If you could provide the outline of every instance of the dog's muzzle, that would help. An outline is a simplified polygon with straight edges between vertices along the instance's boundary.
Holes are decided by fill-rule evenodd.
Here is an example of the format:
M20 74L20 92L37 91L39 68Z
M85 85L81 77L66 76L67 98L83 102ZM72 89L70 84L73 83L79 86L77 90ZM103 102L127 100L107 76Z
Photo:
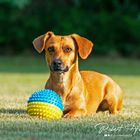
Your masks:
M69 70L68 66L64 66L64 63L59 59L54 59L50 67L50 69L52 72L56 72L63 73L68 71Z

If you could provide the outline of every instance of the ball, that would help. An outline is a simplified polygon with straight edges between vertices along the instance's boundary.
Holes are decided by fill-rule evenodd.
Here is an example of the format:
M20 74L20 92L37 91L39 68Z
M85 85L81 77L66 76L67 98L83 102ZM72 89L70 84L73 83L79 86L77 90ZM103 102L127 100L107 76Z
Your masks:
M61 118L63 114L64 108L62 101L60 97L56 92L49 89L44 89L42 90L41 90L34 92L28 100L27 111L29 115L38 117L43 119L52 120L56 120Z

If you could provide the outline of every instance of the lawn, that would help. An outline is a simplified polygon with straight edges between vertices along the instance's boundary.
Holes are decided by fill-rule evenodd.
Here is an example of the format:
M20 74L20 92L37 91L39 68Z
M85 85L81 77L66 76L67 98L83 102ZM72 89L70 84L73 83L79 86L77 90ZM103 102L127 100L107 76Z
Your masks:
M5 140L20 140L24 139L31 140L29 139L36 140L40 139L55 140L64 139L69 140L76 139L74 140L86 139L84 140L91 139L102 139L140 139L140 60L122 59L100 58L91 57L84 61L80 60L79 64L81 69L95 70L109 75L123 88L125 92L124 99L123 108L121 113L117 115L111 115L107 112L100 112L93 116L84 118L74 119L63 119L56 121L48 121L30 117L26 112L27 100L30 95L36 90L44 88L45 83L48 77L49 71L47 66L43 57L21 57L0 57L0 139Z

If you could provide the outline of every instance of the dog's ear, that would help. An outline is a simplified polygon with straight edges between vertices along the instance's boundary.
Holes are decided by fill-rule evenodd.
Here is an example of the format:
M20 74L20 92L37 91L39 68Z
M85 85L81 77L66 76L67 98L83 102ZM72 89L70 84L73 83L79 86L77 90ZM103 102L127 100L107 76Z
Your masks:
M91 52L92 51L93 43L89 40L76 34L72 34L71 36L75 42L78 47L78 50L79 54L82 59L86 59Z
M40 53L42 52L45 47L45 44L48 39L55 34L52 32L47 32L47 33L38 37L33 40L33 44L35 49Z

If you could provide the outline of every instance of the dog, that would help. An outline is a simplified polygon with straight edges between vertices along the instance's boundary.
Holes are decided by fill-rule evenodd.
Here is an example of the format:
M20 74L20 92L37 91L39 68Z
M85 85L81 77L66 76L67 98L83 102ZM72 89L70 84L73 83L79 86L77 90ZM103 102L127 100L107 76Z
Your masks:
M94 71L79 71L78 64L78 54L83 59L87 58L91 52L93 47L93 43L89 40L77 34L73 34L65 36L56 35L52 32L48 32L45 34L40 36L33 40L33 44L35 49L40 53L45 49L45 57L48 64L50 70L50 74L49 78L46 83L45 88L47 88L55 91L59 94L62 99L64 106L64 117L69 118L77 117L81 117L91 115L99 111L109 110L109 112L113 114L117 114L121 110L122 106L123 92L121 88L108 76Z

